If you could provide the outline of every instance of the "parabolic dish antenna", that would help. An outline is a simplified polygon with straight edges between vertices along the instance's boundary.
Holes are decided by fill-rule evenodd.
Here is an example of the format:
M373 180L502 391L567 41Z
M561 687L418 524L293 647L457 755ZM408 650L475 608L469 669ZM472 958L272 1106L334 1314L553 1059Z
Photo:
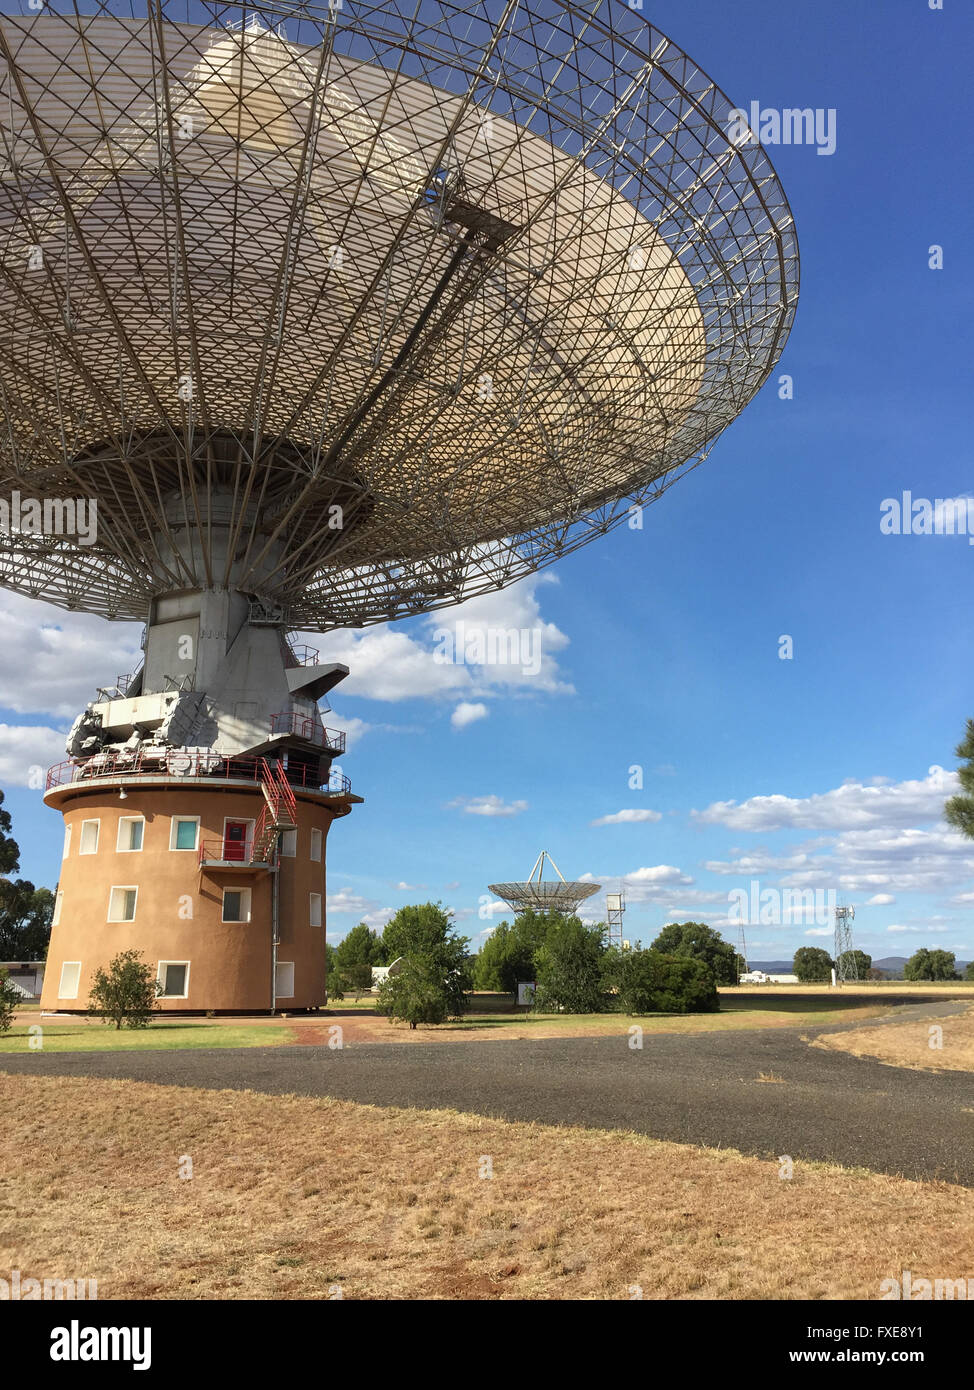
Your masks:
M125 3L52 0L0 18L0 495L97 502L97 540L15 529L0 538L0 585L74 609L142 620L160 595L221 589L246 595L261 620L319 631L421 613L509 583L617 525L700 460L769 376L788 335L797 300L798 250L787 200L763 148L730 139L732 103L677 46L621 0L496 0L491 3L402 0L230 5L153 0L142 11Z
M529 909L541 912L556 912L566 915L573 915L581 902L600 891L602 885L588 881L566 881L551 856L544 849L538 857L527 881L492 884L488 885L490 891L506 902L516 914ZM545 861L550 864L558 878L545 880L542 877Z

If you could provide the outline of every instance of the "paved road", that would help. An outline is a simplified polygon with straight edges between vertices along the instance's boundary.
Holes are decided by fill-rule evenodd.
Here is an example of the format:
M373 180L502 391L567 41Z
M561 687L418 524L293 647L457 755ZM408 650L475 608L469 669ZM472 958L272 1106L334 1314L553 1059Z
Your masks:
M630 1050L624 1027L618 1038L411 1044L357 1044L340 1051L311 1046L209 1051L0 1055L0 1069L8 1072L119 1078L213 1089L251 1089L266 1093L329 1096L386 1106L446 1108L506 1118L636 1131L661 1139L735 1148L749 1154L828 1160L916 1178L939 1178L974 1187L974 1073L919 1073L808 1046L793 1029L646 1036L642 1051ZM965 1006L944 1004L908 1011L922 1017L945 1017ZM760 1073L773 1073L781 1082L759 1082ZM830 1029L810 1028L807 1037Z

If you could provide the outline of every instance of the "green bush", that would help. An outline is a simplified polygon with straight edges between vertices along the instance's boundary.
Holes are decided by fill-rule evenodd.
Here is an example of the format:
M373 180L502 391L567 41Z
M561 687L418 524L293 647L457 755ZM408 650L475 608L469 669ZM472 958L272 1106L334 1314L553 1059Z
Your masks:
M407 1022L412 1030L420 1023L441 1024L451 1015L455 993L452 982L445 978L441 962L435 954L415 954L404 959L398 973L387 977L379 986L376 1012L392 1019Z
M626 956L621 969L618 998L621 1010L627 1014L713 1012L720 1008L713 971L703 959L669 955L650 949L631 953Z
M0 970L0 1032L6 1032L11 1026L14 1009L23 1002L23 998L14 986L9 982L9 973L5 970Z
M578 918L563 918L552 926L544 944L537 953L537 986L534 1007L537 1012L591 1013L604 1010L606 1003L602 980L602 963L605 952L604 933L602 927L586 927Z
M89 998L89 1013L100 1016L105 1023L114 1023L117 1031L124 1027L139 1029L147 1027L156 1005L156 1000L162 991L162 986L155 976L151 964L143 961L140 953L133 949L117 954L111 961L107 971L101 967L96 970Z

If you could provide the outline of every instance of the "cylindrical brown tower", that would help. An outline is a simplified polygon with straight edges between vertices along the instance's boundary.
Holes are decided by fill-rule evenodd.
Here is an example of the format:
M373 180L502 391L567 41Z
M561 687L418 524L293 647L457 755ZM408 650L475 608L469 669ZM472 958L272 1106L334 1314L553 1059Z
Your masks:
M318 1007L325 1002L325 849L330 824L356 801L344 784L337 790L289 784L284 766L257 757L230 760L200 776L154 772L90 777L58 785L61 774L77 778L78 768L52 769L46 802L64 813L64 853L41 1005L44 1010L84 1011L95 971L123 950L137 949L153 967L163 989L158 1003L163 1011L255 1012Z

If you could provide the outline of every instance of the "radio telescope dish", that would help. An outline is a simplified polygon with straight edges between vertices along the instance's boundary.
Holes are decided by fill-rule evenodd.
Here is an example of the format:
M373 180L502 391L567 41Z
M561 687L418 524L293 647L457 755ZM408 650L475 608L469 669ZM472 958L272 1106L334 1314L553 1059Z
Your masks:
M488 885L490 891L505 901L516 914L529 909L540 912L556 912L566 915L573 915L581 902L599 892L602 885L586 881L566 881L548 851L542 851L535 863L528 880L524 882L502 883ZM557 880L543 880L542 875L546 859L557 875Z
M799 268L791 211L764 149L731 140L733 104L677 46L622 2L533 0L490 8L428 0L229 6L160 0L143 13L118 0L47 0L43 7L0 17L0 336L3 356L0 491L52 503L85 498L97 504L97 539L23 526L0 538L0 585L74 609L142 620L161 594L232 590L287 627L324 630L417 614L505 585L610 530L699 462L764 382L783 349L795 311Z

